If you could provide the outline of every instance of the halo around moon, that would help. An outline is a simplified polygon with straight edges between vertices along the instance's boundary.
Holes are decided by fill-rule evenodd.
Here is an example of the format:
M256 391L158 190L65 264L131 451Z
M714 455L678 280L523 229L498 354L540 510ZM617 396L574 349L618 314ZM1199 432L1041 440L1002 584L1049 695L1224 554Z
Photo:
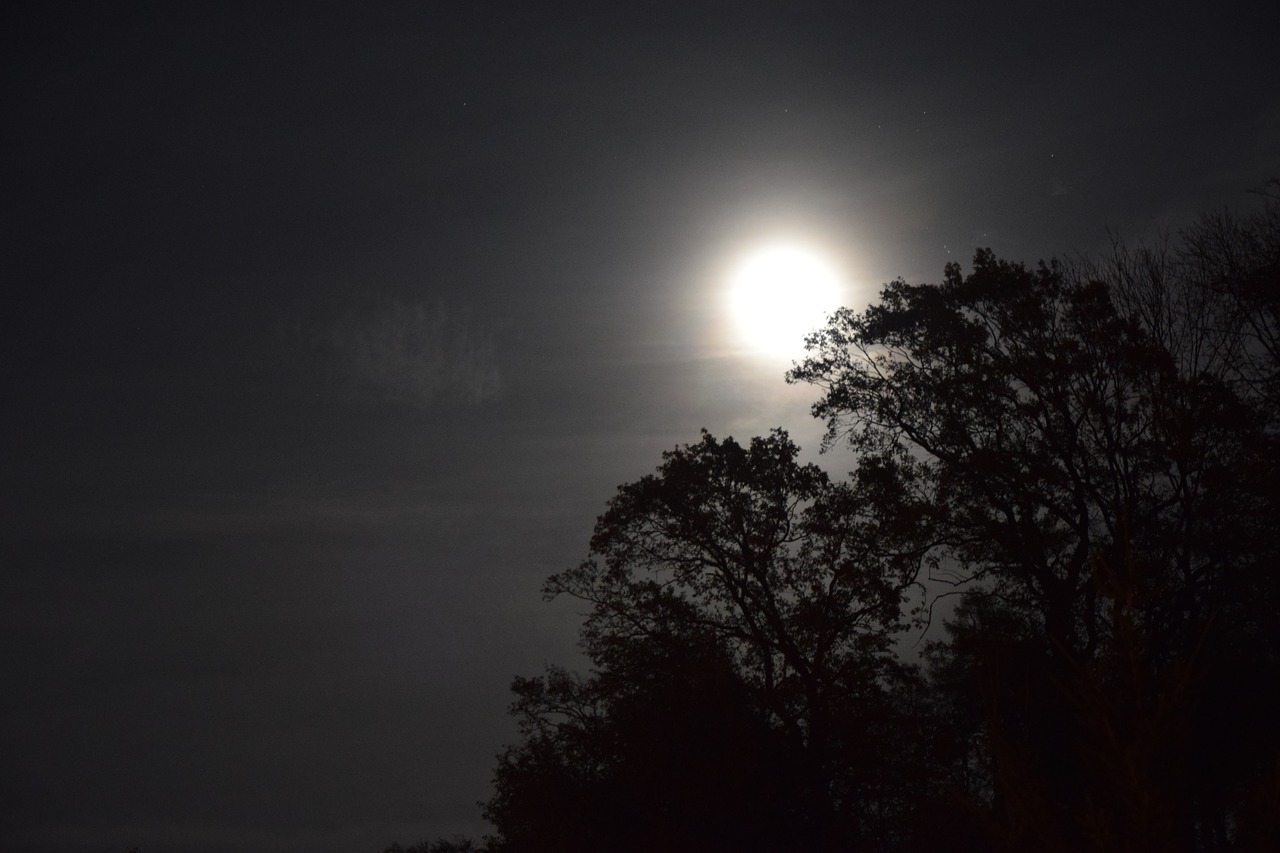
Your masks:
M842 294L840 277L832 264L816 252L795 245L774 245L749 253L731 275L728 293L729 308L741 342L749 349L761 355L781 358L802 355L804 337L824 323L826 314L839 307Z

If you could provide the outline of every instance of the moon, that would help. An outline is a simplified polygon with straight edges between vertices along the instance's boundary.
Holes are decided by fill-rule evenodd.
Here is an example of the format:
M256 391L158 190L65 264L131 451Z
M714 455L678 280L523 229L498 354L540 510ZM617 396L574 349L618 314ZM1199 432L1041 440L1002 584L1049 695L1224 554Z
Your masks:
M742 342L753 351L768 357L796 357L802 353L804 336L822 325L826 314L839 306L841 294L840 279L833 265L817 252L793 245L778 245L760 249L748 255L732 275L729 291L730 310Z

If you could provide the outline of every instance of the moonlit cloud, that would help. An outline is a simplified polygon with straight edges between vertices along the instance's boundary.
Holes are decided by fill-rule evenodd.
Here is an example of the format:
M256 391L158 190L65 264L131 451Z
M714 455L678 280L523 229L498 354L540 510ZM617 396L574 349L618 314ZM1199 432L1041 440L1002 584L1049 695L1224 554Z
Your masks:
M392 302L382 303L370 313L347 316L330 330L323 342L334 351L347 390L359 397L374 396L389 402L425 406L447 401L480 404L499 396L502 383L492 340L486 330L467 316L439 304Z

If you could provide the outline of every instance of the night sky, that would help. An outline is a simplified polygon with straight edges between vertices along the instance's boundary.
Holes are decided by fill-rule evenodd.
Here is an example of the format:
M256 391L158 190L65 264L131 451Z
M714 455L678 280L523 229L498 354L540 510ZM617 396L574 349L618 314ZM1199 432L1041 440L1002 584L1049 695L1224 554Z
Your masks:
M761 354L735 334L725 303L732 270L753 249L786 240L818 250L840 273L845 304L864 306L887 280L938 281L948 260L967 263L977 245L1025 262L1157 238L1202 211L1241 206L1280 169L1280 96L1275 49L1279 13L1260 4L1020 3L716 3L118 4L8 4L1 23L4 307L0 316L0 849L8 851L364 851L455 833L479 836L495 753L516 734L506 714L510 678L576 662L574 604L541 601L542 579L583 559L592 524L616 486L653 470L663 450L710 432L745 439L780 424L812 452L823 427L807 415L814 392L782 381L789 359ZM821 459L835 473L852 464L837 450Z

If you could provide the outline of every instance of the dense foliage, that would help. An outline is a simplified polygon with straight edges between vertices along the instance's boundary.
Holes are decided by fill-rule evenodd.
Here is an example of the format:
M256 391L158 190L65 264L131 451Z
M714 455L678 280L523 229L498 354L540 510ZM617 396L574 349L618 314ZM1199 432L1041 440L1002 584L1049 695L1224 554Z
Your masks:
M867 311L842 310L810 337L808 355L787 377L822 389L813 413L828 424L827 446L848 446L857 466L843 483L797 460L798 449L781 430L743 445L711 436L667 453L656 473L620 488L596 526L589 560L547 580L547 596L569 595L591 606L580 636L592 668L585 676L557 669L513 684L522 739L501 755L486 815L498 832L487 844L494 851L1073 850L1226 851L1280 848L1280 572L1280 199L1272 194L1256 214L1205 216L1167 245L1030 269L979 250L968 274L952 263L939 284L890 283ZM945 612L944 629L921 656L899 642Z
M547 595L571 595L593 605L581 636L595 670L585 679L558 670L514 684L525 743L503 755L488 816L503 833L505 850L765 850L827 846L853 838L884 841L928 795L906 784L907 755L921 751L903 723L917 677L892 654L892 641L902 621L903 592L915 581L925 549L921 517L883 512L890 505L909 506L908 487L891 469L870 465L849 483L834 484L818 467L796 463L798 449L780 430L744 446L704 434L700 443L668 452L658 473L621 488L596 526L590 560L547 581ZM892 756L883 748L894 738L903 742Z

